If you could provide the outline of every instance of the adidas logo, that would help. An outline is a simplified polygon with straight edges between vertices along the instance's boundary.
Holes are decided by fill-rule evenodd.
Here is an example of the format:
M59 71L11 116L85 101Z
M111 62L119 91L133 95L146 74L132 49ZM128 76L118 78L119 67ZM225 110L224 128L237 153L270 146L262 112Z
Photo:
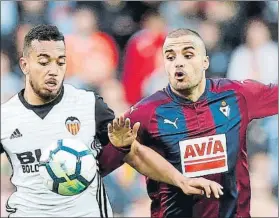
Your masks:
M10 137L10 139L12 139L22 137L22 135L17 128L12 134Z

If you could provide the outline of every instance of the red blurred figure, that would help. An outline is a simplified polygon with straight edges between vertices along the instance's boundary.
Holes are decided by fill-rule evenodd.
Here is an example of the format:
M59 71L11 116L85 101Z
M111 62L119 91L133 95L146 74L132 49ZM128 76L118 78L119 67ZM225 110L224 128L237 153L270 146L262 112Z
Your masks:
M126 49L126 53L124 61L123 76L123 84L126 96L126 99L129 104L133 104L140 100L143 96L142 89L142 85L144 80L151 75L152 72L157 68L156 63L156 54L158 50L161 50L166 34L165 24L161 16L156 12L149 12L143 16L143 30L142 30L135 34L129 42Z
M98 21L96 16L93 11L87 8L80 8L74 13L75 33L67 36L65 38L67 46L66 48L68 65L66 77L76 76L85 82L89 83L94 86L99 87L102 83L111 79L115 77L115 73L118 63L118 51L117 46L115 42L112 37L105 33L99 31L98 26Z

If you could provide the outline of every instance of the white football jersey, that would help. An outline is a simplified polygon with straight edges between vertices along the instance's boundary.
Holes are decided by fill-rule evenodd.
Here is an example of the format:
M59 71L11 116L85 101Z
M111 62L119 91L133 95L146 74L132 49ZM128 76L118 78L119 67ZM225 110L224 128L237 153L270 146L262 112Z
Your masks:
M112 212L108 197L107 197L101 177L97 170L97 175L91 185L85 191L78 195L74 196L61 196L51 191L46 188L39 173L38 165L42 151L53 142L59 139L68 138L76 139L81 141L90 147L94 142L95 136L99 134L97 129L100 125L100 116L106 117L106 119L111 121L114 117L113 112L107 108L106 104L92 92L77 89L70 85L65 84L60 94L53 102L40 106L33 106L28 104L23 97L23 90L1 106L1 153L4 151L7 155L11 163L13 170L11 181L15 186L16 190L10 197L7 202L7 211L11 213L10 217L43 217L47 216L56 217L62 216L67 217L112 217ZM98 110L103 113L99 115L95 113Z

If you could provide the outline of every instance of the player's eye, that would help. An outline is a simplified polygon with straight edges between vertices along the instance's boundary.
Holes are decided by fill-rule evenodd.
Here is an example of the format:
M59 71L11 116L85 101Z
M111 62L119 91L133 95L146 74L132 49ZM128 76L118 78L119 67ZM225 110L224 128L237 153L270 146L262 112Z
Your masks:
M58 65L61 66L65 65L65 62L58 62Z
M173 56L167 56L167 60L172 61L176 58Z
M43 66L46 66L49 62L49 60L45 58L40 58L42 59L39 59L38 63Z
M60 58L57 63L60 67L61 66L65 65L65 61L66 62L64 58Z
M183 56L187 59L190 59L194 56L191 54L187 54Z
M49 63L47 62L39 62L40 65L45 66Z

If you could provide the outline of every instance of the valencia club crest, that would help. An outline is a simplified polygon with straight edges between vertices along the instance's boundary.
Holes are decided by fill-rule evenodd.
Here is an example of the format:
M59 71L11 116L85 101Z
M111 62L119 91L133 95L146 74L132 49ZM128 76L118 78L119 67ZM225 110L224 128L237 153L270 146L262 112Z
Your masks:
M79 132L80 128L80 124L81 126L79 119L75 117L68 117L65 122L65 125L67 129L72 135L75 135Z

